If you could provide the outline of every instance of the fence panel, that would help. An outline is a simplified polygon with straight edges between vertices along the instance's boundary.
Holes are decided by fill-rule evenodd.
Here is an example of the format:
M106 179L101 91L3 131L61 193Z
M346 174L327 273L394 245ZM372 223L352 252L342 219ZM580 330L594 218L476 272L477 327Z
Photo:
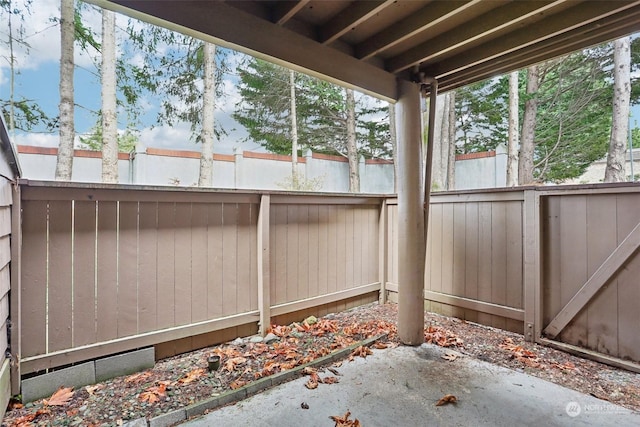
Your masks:
M428 228L425 277L425 306L427 310L523 333L523 207L524 191L483 192L435 194L431 196L430 214ZM397 290L398 266L397 204L389 200L388 205L389 225L388 229L389 249L387 260L389 264L389 290Z

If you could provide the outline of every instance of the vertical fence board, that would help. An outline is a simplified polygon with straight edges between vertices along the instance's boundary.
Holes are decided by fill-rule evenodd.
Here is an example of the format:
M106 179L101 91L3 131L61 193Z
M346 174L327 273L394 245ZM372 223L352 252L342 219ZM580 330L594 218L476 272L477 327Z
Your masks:
M486 302L492 302L492 297L491 293L492 287L492 232L492 202L481 202L478 204L479 226L478 263L478 300ZM491 326L492 319L491 315L484 313L478 313L478 322Z
M329 207L325 206L318 206L318 294L328 293L328 285L329 269L334 267L327 261L330 254L329 243Z
M119 213L119 218L118 271L118 337L134 335L138 332L138 285L137 281L138 255L138 202L120 202Z
M47 201L23 201L22 234L22 242L23 254L29 254L22 257L21 303L22 307L20 308L22 317L21 332L22 358L46 353L46 308L47 274L46 268L47 252Z
M175 252L181 248L175 248L175 203L160 202L158 205L158 230L157 234L158 244L157 296L158 328L162 329L175 326L175 313L174 309L175 305L174 291L175 285Z
M431 257L428 262L430 281L428 290L439 292L443 291L442 283L443 281L443 253L442 249L443 245L443 204L435 204L430 207L430 212L429 227L431 227L431 233L427 239L432 242L432 247L437 249L431 251ZM436 312L442 312L442 303L432 302L431 309Z
M272 304L281 304L289 300L287 292L287 221L288 209L286 205L273 205L271 220L275 225L271 228L272 242L272 273L275 280L272 284L271 293L271 300Z
M454 250L454 219L453 204L448 203L442 205L442 256L441 261L442 265L441 286L441 291L447 294L451 294L453 289L453 272ZM445 315L452 315L452 307L446 304L443 304L440 312Z
M297 205L287 207L287 234L286 251L287 255L286 272L286 286L287 302L295 301L301 298L298 289L298 264L299 260L298 245L299 232L298 207Z
M345 275L341 285L340 289L348 289L354 283L355 277L355 238L354 221L355 209L350 206L342 206L340 210L343 212L343 217L346 243L344 264L345 270Z
M328 278L328 288L327 290L329 293L338 291L338 284L339 276L338 272L339 268L339 264L343 259L341 260L338 254L340 249L339 238L340 238L338 224L338 214L336 206L332 205L327 207L328 211L328 269L329 273ZM344 245L342 245L342 249L344 249Z
M379 269L381 260L379 256L381 241L380 243L379 224L380 207L376 206L368 208L368 216L362 230L363 236L362 245L366 250L363 262L365 266L363 269L363 283L373 283L379 281Z
M337 247L336 256L336 291L345 289L347 278L348 249L352 247L352 235L351 238L351 243L347 230L347 213L343 206L335 206L336 224L336 243ZM339 303L337 303L336 310L340 309Z
M506 207L504 203L498 202L492 202L491 219L492 228L491 245L491 258L492 270L491 293L491 302L503 305L506 305L507 271L506 265L507 253L507 246ZM506 328L506 320L493 315L492 326L504 329Z
M238 204L238 225L237 248L237 283L238 289L237 312L240 313L249 311L251 307L251 296L255 291L255 286L252 286L251 279L251 233L250 229L256 225L252 224L251 211L251 205L246 203Z
M547 325L561 309L560 256L560 238L559 240L561 226L560 221L560 197L547 197L545 200L543 218L544 223L543 228L542 256L543 258L543 286L542 299L543 325Z
M142 333L152 331L157 328L157 319L159 314L157 308L157 290L158 246L157 223L158 204L155 202L139 202L139 239L138 294L139 300L138 307L139 309L138 314L139 332Z
M363 264L368 263L369 257L373 257L375 255L369 255L368 248L363 248L363 226L368 225L368 213L366 207L354 209L354 211L352 227L354 231L353 250L353 280L348 285L351 287L359 285L366 284L363 275Z
M238 292L237 273L237 256L238 222L238 207L237 203L224 203L223 208L223 284L222 294L223 310L223 315L227 316L237 313Z
M478 250L479 238L478 203L467 203L465 209L467 232L465 243L465 269L466 273L464 294L468 298L477 299L478 295L478 286L479 248ZM465 319L473 321L477 321L477 312L470 310L465 310Z
M96 342L96 230L96 202L75 201L74 239L73 254L74 263L73 267L74 283L73 306L73 346L80 346Z
M250 236L250 301L249 306L250 310L258 310L259 306L258 299L258 292L257 288L258 284L258 247L258 220L260 205L258 204L250 204L250 226L249 228ZM269 224L267 224L267 232L268 230Z
M207 263L209 258L208 249L208 237L207 233L208 223L208 208L207 204L195 203L192 204L191 221L191 318L191 322L199 322L208 319L208 312L207 303L209 299L208 292L208 270Z
M191 207L191 203L177 203L175 210L175 277L174 281L175 321L175 325L183 325L191 323L192 283L192 251Z
M319 221L319 205L313 205L308 207L309 232L308 245L309 249L308 266L308 272L309 296L316 296L320 295L319 290L320 273L319 268L319 253L321 246L319 231L320 226Z
M640 256L637 251L624 266L618 275L616 287L609 285L609 289L603 291L603 297L607 297L606 303L608 310L602 310L601 317L608 330L617 327L617 341L616 357L627 358L640 362L640 335L638 331L638 310L640 303ZM617 241L619 244L640 221L640 195L636 194L630 195L617 195ZM617 316L613 316L611 310L615 307Z
M523 308L523 220L523 203L519 201L511 201L505 203L506 215L506 279L505 286L506 288L505 305L516 308ZM509 330L522 330L522 321L516 321L508 318L506 328Z
M71 237L72 225L72 201L50 201L49 206L49 271L48 324L49 342L48 351L54 351L72 348L72 295L73 291L72 276L72 241Z
M298 298L302 299L310 297L308 276L309 264L309 210L307 205L300 205L298 208L298 221L299 225L298 230L298 247L297 251L298 255L298 275L297 273L298 281Z
M616 195L593 195L586 199L586 218L587 272L589 278L608 257L617 246L617 224L615 211L610 208L616 205ZM617 313L617 284L615 280L604 287L587 306L587 340L586 345L593 350L608 354L617 354L618 341L617 316L613 316L612 313Z
M118 207L116 202L110 202L98 201L97 262L97 333L99 342L117 338L118 334L117 324L118 310L118 298L117 267L118 259L117 236Z
M451 294L458 296L465 296L465 285L466 273L465 269L466 255L465 251L466 245L466 238L467 230L465 205L461 203L457 203L453 205L453 260L452 269L453 267ZM452 310L452 315L460 318L464 317L464 309L454 307Z
M207 300L207 312L209 318L214 318L222 316L223 310L223 304L222 300L224 280L223 279L223 236L222 232L223 228L222 203L208 205L207 212L208 216L207 239L207 275L208 279Z
M562 197L560 201L560 219L561 235L560 250L561 278L560 282L561 294L561 307L565 306L587 280L587 248L586 231L587 227L586 216L586 196L571 195ZM587 334L586 330L587 324L586 311L582 310L573 320L569 328L565 329L560 335L565 342L571 342L577 345L587 346Z

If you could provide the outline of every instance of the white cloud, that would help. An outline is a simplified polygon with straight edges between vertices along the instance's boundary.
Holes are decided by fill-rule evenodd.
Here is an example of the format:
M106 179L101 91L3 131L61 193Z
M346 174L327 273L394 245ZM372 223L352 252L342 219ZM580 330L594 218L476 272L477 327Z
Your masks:
M16 145L28 145L48 147L57 147L59 144L59 135L55 134L31 133L25 134L16 134L13 139Z

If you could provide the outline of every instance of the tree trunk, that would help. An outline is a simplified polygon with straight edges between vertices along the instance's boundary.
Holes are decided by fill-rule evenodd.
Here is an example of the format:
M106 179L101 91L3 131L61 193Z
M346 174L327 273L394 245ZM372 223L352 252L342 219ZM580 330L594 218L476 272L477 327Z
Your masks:
M538 66L535 65L528 68L527 73L527 89L526 87L527 98L524 108L523 120L519 155L518 174L518 180L520 185L530 184L534 182L533 171L534 173L534 163L535 133L537 109L537 93L539 86L539 73Z
M518 80L519 74L517 70L509 74L509 118L508 135L507 158L506 185L512 187L518 185L518 147L519 139L518 135L519 127L519 97Z
M115 65L116 61L115 46L115 13L104 8L102 11L102 58L101 62L102 80L102 181L106 183L118 183L118 153L117 128L116 97L116 74Z
M347 118L346 122L347 138L347 155L349 163L349 191L353 193L360 193L359 159L356 141L355 105L355 99L353 89L346 89L346 102Z
M630 91L631 87L630 78L630 64L631 60L630 43L630 37L625 37L614 42L614 88L613 103L612 124L604 182L621 182L626 180L625 165L625 156L630 110Z
M9 129L11 137L15 137L15 106L14 102L15 92L15 80L16 68L13 44L12 14L9 10L8 17L8 31L9 53L10 77L9 123ZM8 7L10 8L13 6L9 3Z
M448 148L447 177L447 191L455 190L455 168L456 146L456 141L455 136L456 132L455 99L455 91L448 92L448 106L447 110L448 114L447 127L448 133L447 138Z
M292 181L293 189L300 189L300 184L298 174L298 139L297 118L296 101L295 78L295 72L291 69L289 72L290 98L290 116L291 130L292 152Z
M434 125L434 139L433 144L432 167L431 189L434 191L443 191L446 186L446 174L445 169L447 164L443 155L442 130L444 115L444 96L437 96ZM428 116L423 121L428 124Z
M396 122L395 124L396 117L395 108L395 104L390 102L388 105L389 125L389 130L392 148L393 159L394 169L394 193L397 193L398 170L397 145L397 139Z
M61 32L60 86L59 87L60 94L59 115L59 135L60 139L59 144L55 176L55 180L71 180L72 174L75 132L74 127L74 87L73 83L74 77L74 0L61 0L61 20L60 24Z
M202 122L201 137L202 149L201 153L198 185L202 187L208 187L212 186L214 130L215 92L215 83L216 65L215 61L216 45L205 42L203 48L203 61L204 65L203 88Z

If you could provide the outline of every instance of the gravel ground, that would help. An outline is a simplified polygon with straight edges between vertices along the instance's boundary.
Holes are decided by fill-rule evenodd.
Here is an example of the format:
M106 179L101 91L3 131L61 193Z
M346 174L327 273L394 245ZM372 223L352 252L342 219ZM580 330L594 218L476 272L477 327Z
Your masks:
M380 345L397 345L396 324L398 307L394 304L370 304L358 308L297 324L273 327L275 341L268 343L260 342L258 337L251 337L169 358L158 362L154 368L132 375L118 378L72 391L68 390L50 398L23 405L13 401L3 421L3 426L69 425L96 426L117 426L129 420L144 417L150 418L244 385L256 379L294 367L369 337L383 333L387 333L387 340ZM640 412L640 375L525 341L522 335L436 314L425 313L425 339L475 358L529 374ZM220 355L222 365L218 371L208 372L207 358L212 355Z

